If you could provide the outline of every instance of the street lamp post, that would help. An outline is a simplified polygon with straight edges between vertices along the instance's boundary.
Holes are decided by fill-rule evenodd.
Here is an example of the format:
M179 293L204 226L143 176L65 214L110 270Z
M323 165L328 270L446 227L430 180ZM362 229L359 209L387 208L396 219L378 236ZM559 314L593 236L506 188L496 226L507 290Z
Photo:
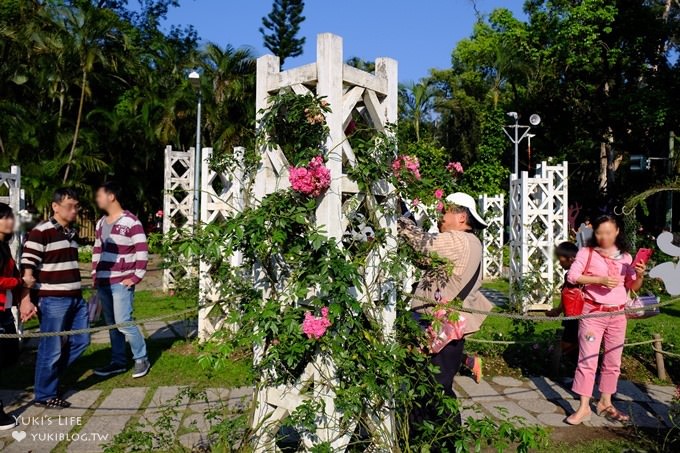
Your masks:
M507 115L515 120L515 124L511 125L505 126L503 130L515 146L514 165L514 174L519 175L519 145L522 140L529 135L529 133L531 126L519 125L519 114L516 112L508 112ZM540 116L536 114L532 114L529 121L532 126L536 126L541 122ZM514 129L514 133L510 134L507 129ZM520 129L522 129L522 132L520 136Z
M200 218L200 189L201 167L201 117L202 97L200 83L200 74L195 70L190 73L188 77L192 87L197 95L197 107L196 130L196 142L194 160L194 190L193 213L193 219L194 225L198 225Z
M532 150L531 145L531 139L535 137L535 134L527 134L528 144L528 170L531 171L531 154Z

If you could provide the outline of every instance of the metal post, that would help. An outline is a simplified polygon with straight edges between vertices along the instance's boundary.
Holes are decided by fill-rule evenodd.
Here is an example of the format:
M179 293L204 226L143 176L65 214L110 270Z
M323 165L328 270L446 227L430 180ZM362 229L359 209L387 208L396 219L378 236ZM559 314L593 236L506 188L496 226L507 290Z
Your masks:
M194 225L198 225L200 220L200 206L201 180L201 117L202 97L200 91L198 92L197 115L196 138L196 143L194 159L194 192L193 211Z
M518 123L518 119L516 119L516 122L514 127L515 129L514 141L515 149L515 159L514 172L517 176L519 174L518 165L519 143L520 142L518 134L519 127Z

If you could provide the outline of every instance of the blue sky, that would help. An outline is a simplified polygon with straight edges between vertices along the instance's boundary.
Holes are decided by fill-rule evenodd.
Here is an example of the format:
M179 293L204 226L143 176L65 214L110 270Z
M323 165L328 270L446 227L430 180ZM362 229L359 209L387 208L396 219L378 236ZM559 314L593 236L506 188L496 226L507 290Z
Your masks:
M427 75L430 68L447 68L450 64L451 50L459 40L470 35L476 17L470 0L307 0L305 7L306 21L302 24L301 33L307 39L303 56L286 61L287 68L313 62L315 58L316 34L330 31L343 37L345 58L356 56L369 60L379 57L391 57L399 61L399 79L403 82L417 80ZM224 45L228 43L237 46L246 45L252 47L258 56L266 54L259 31L261 20L271 9L272 0L181 0L181 6L169 12L167 25L193 25L202 39ZM477 6L484 14L498 7L506 7L522 18L523 0L476 0Z

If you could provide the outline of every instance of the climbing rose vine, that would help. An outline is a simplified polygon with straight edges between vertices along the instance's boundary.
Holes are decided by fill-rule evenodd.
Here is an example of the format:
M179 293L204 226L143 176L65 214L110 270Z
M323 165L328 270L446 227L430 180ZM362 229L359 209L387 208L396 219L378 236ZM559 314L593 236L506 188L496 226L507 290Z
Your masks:
M392 169L397 179L402 180L414 179L419 180L421 179L420 170L420 165L416 156L400 155L392 162Z
M317 197L324 193L330 185L330 170L324 164L322 156L315 156L307 166L299 167L290 166L289 171L289 180L293 190L308 196Z

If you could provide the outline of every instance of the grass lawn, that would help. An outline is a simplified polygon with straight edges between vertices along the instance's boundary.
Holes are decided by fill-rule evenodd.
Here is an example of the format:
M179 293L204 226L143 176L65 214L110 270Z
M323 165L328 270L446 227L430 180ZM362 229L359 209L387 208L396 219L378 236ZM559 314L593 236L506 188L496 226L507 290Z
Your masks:
M105 390L118 387L145 386L154 387L168 385L189 385L198 390L208 387L235 387L249 384L251 377L249 358L231 362L219 370L207 369L198 364L198 357L201 353L200 346L195 340L178 339L167 340L147 340L148 355L152 362L152 369L146 377L139 379L132 379L129 372L105 379L93 375L90 369L106 365L110 357L110 348L108 344L91 344L82 357L69 368L62 380L62 385L67 388L85 389L90 388ZM190 301L156 292L141 291L136 294L135 307L135 318L141 319L190 308ZM33 387L35 349L24 349L18 363L0 374L0 388L9 388L28 389ZM38 327L33 321L27 328Z

